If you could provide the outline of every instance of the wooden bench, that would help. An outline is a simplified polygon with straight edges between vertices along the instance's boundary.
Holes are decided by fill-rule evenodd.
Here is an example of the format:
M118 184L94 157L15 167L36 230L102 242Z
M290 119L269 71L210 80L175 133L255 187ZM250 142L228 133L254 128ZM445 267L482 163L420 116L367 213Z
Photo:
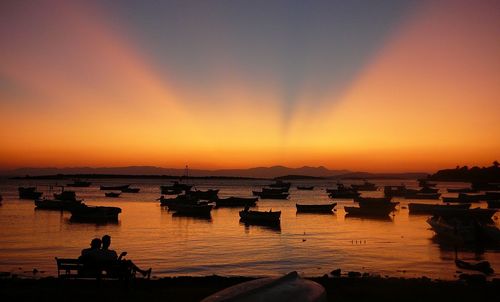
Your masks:
M57 264L58 278L71 279L114 279L127 280L135 278L135 271L127 268L122 263L117 261L115 262L99 264L96 263L91 265L83 263L80 259L62 258L55 257L55 258Z

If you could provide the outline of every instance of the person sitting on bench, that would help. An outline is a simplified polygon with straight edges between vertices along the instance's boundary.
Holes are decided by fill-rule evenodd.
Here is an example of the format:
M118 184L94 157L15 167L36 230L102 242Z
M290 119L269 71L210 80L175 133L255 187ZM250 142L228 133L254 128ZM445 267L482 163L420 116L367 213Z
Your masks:
M102 238L102 247L100 251L99 257L99 261L108 262L112 262L117 261L126 268L135 271L140 272L144 276L150 277L152 269L144 270L141 269L130 260L122 260L122 257L126 256L128 252L123 252L118 256L114 250L109 249L111 242L111 237L108 235L104 235Z

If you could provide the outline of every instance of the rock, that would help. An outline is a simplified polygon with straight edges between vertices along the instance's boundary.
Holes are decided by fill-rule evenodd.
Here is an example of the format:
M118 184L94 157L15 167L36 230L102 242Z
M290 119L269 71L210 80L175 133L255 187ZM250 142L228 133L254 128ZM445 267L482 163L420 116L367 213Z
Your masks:
M333 276L340 277L341 275L341 270L340 268L338 269L333 270L329 273Z
M350 271L352 272L348 272L348 277L350 278L354 278L361 277L361 273L360 272Z

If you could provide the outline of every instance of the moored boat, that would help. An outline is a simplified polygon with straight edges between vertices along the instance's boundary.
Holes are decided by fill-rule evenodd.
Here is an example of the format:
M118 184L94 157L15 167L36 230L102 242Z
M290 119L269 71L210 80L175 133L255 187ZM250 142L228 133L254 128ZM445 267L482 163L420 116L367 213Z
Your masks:
M106 192L105 195L107 197L114 198L118 198L121 194L120 192Z
M491 221L493 216L497 211L497 209L484 209L480 208L466 209L454 208L456 209L443 209L445 210L438 209L434 211L434 215L440 216L444 218L454 218L464 220L487 221Z
M273 224L274 223L280 223L280 221L281 211L274 211L274 213L271 209L269 212L263 211L252 211L247 208L244 210L239 212L240 217L242 221L248 222L267 223Z
M442 202L447 203L466 203L479 202L476 200L468 200L458 197L442 197Z
M355 202L362 203L366 202L369 203L389 203L392 199L392 197L357 197L353 199L354 201Z
M331 213L336 205L338 204L336 203L332 203L330 204L296 204L296 206L297 212L318 213Z
M115 190L120 191L126 189L127 189L131 186L129 185L125 185L109 186L105 186L101 185L100 188L100 190Z
M140 190L140 188L129 188L131 187L127 188L121 189L121 192L126 193L138 193Z
M91 184L91 182L74 179L73 182L66 185L68 187L89 187Z
M262 199L287 199L289 195L289 193L268 193L256 191L252 191L253 195L256 196L260 197Z
M412 214L432 214L436 212L437 211L446 211L452 209L469 209L469 208L471 204L469 203L451 205L433 204L413 203L409 203L408 205L409 213Z
M60 193L53 193L54 199L64 201L78 201L80 202L82 200L77 200L75 191L63 191Z
M38 199L44 194L41 192L36 191L36 187L18 187L19 197L21 199L31 199L33 200Z
M364 183L362 184L351 184L351 188L357 191L377 191L378 187L373 183L367 182L369 181L364 181Z
M37 209L52 210L69 211L73 210L79 207L86 206L79 200L74 201L64 200L58 200L42 199L38 199L34 201L36 208Z
M194 186L186 184L178 182L179 181L174 181L172 185L161 185L160 188L162 192L167 192L169 191L180 192L176 194L178 194L184 191L189 191ZM161 194L165 194L167 193L163 193Z
M168 207L170 211L174 211L178 214L180 215L197 216L209 216L213 207L213 205L204 203L206 204L200 203L202 204L173 204L168 206Z
M360 196L360 193L350 187L347 187L340 183L339 182L336 189L328 189L327 187L326 191L329 195L330 198L344 198L348 199L355 198Z
M281 180L276 180L275 183L269 185L269 187L276 188L288 188L286 189L290 188L291 184L290 182L284 182Z
M186 194L202 200L215 200L218 198L218 194L219 190L217 189L209 189L205 191L200 190L188 191L186 191Z
M423 193L417 192L419 193L410 193L405 195L404 197L407 199L439 199L441 195L441 193Z
M389 215L390 213L394 211L399 202L387 202L383 203L379 202L375 203L365 202L361 202L358 207L351 207L345 206L344 209L348 216L380 216L384 217Z
M313 190L314 188L314 186L297 186L297 190Z
M449 193L477 193L478 191L474 189L470 188L448 188L447 191Z
M113 221L117 221L119 213L121 213L121 209L117 207L93 206L83 206L71 210L72 215L70 219L75 221L90 222L100 222Z

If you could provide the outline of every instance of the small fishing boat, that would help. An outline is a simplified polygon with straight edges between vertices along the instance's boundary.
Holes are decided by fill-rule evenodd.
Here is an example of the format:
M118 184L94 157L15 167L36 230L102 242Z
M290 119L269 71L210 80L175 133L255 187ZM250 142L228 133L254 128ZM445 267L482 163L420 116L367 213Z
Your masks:
M276 188L288 188L286 189L290 188L291 184L290 182L284 182L281 180L276 180L275 183L269 185L269 187Z
M250 210L246 207L245 210L239 212L240 217L242 221L246 222L269 223L271 224L276 223L280 223L280 221L281 211L277 211L273 212L271 209L269 212L261 211L254 211Z
M476 200L468 200L458 197L442 197L442 202L447 203L466 203L479 202Z
M329 195L330 198L343 198L348 199L355 198L360 196L360 193L350 187L347 187L340 183L338 183L336 189L328 189L327 187L326 191Z
M232 286L216 293L202 300L201 302L222 302L237 301L282 302L294 301L301 302L327 302L326 292L322 285L310 280L300 278L296 271L281 277L275 277L263 278L245 282Z
M297 190L313 190L314 188L314 186L297 186Z
M452 205L432 204L414 203L413 203L409 203L408 205L409 213L412 214L432 214L436 212L437 211L446 211L452 209L469 209L469 208L471 204L469 203L460 204Z
M477 193L478 191L474 189L470 188L448 188L447 191L449 193Z
M288 187L282 188L264 188L266 187L262 188L262 192L268 194L275 194L286 193L290 190L289 189Z
M470 202L479 202L483 200L486 200L485 196L487 195L483 194L473 194L463 193L459 193L458 198Z
M81 202L81 200L77 200L75 191L63 191L60 193L53 193L54 199L62 201L76 201Z
M79 180L77 179L75 180L73 180L73 182L66 185L68 187L89 187L91 184L91 182Z
M114 198L118 198L121 194L120 192L106 192L105 195L107 197Z
M83 206L71 210L72 215L70 219L74 221L91 222L98 222L113 221L117 221L119 213L121 213L121 209L117 207L93 206Z
M180 215L193 216L210 216L211 211L213 207L213 205L204 203L199 203L201 204L173 204L168 206L168 207L170 211L174 211L178 214Z
M441 195L441 193L423 193L417 192L419 193L409 193L404 196L407 199L439 199Z
M449 219L454 218L462 220L467 220L482 221L489 222L492 220L492 216L497 212L497 209L484 209L480 208L466 209L454 208L456 209L443 209L445 210L438 209L434 211L434 214L441 217Z
M194 196L189 195L185 194L181 194L173 198L166 198L162 195L158 200L160 201L160 205L163 206L168 206L178 204L198 204L200 200L200 199Z
M474 182L471 184L471 188L476 190L479 191L500 191L500 183L492 183L478 182Z
M418 193L428 194L437 193L439 192L439 189L437 188L426 187L428 186L424 187L422 187L419 191L418 189Z
M462 269L469 270L478 271L488 275L492 274L494 271L491 266L491 264L487 261L482 261L474 263L470 263L462 260L457 259L456 258L455 263L457 267Z
M252 191L253 195L256 196L260 197L262 199L287 199L289 195L289 193L268 193L256 191Z
M344 209L346 213L350 216L379 216L383 217L387 216L394 211L396 207L399 203L398 202L376 203L371 203L360 203L358 207L351 207L345 206Z
M101 185L100 188L100 190L112 190L120 191L122 190L127 189L131 186L129 185L125 185L109 186L105 186Z
M125 193L138 193L140 190L140 188L125 188L120 190L122 191L120 192Z
M393 197L357 197L353 199L355 201L353 202L364 203L387 203L391 202L392 198Z
M161 194L166 195L177 195L182 193L184 191L180 189L171 189L163 187L160 188Z
M297 212L308 213L331 213L336 205L338 204L336 203L332 203L330 204L296 204L296 206Z
M255 197L251 198L233 197L230 197L226 198L220 198L216 200L215 199L216 207L235 207L244 206L242 207L249 206L255 206L256 202L257 202L258 198Z
M472 242L477 240L479 236L479 230L476 223L472 221L463 221L456 219L445 218L439 215L435 215L427 219L427 223L431 226L432 230L440 237L454 242L459 242L463 243L468 242Z
M363 184L351 184L351 188L357 191L377 191L378 187L373 183L371 183L365 180Z
M436 186L436 183L429 183L427 179L418 179L419 186L422 187L432 187Z
M387 197L404 197L407 193L408 195L408 190L405 185L402 185L398 186L385 186L384 189L384 195ZM418 190L414 190L417 191L418 193Z
M186 192L187 195L192 195L192 196L202 200L214 200L218 198L218 194L219 190L217 189L209 189L205 191L200 190L190 191L189 190L187 191Z
M85 206L82 202L81 200L69 201L71 200L58 200L42 199L38 199L34 201L34 202L36 209L51 210L67 211L71 211L79 207Z
M181 191L179 192L185 191L189 191L194 186L190 185L181 183L177 181L174 181L172 185L161 185L160 187L161 191L165 190L166 191ZM164 194L163 192L162 194Z
M33 200L38 199L44 194L41 192L36 191L36 187L18 187L19 197L21 199L29 199Z

